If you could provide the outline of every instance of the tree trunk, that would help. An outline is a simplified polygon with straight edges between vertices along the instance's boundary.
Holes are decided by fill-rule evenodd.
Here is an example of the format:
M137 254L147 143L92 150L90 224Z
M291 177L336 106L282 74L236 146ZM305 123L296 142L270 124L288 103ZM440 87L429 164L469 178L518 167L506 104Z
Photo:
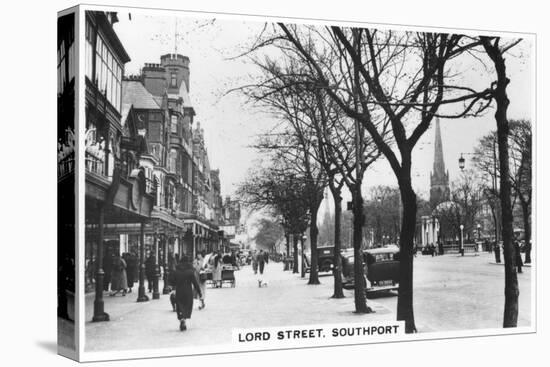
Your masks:
M310 275L308 283L310 285L316 285L320 284L318 273L318 265L317 242L318 232L317 221L317 217L318 211L320 204L320 200L318 203L314 203L310 208L311 215L310 226L310 249L311 253L310 258L311 258L310 269ZM304 256L304 254L301 255Z
M334 228L334 258L333 262L334 264L333 270L334 282L334 293L332 298L344 298L342 283L342 260L340 255L341 249L341 222L342 200L340 194L336 192L332 192L334 200L335 207Z
M290 254L290 249L289 234L287 233L285 233L286 249L286 255L284 258L284 266L283 271L285 271L289 270L289 263L288 259Z
M495 245L493 249L495 256L495 262L497 263L501 263L500 250L499 246L498 245L498 232L499 234L498 225L498 220L496 212L496 208L491 208L492 216L493 216L495 235Z
M522 209L523 219L524 224L525 244L525 264L531 263L531 235L530 216L529 203L521 197L520 199Z
M290 249L289 234L285 234L286 246L286 256L289 257L290 253Z
M497 106L495 117L497 126L498 150L498 155L500 167L500 201L501 205L503 250L504 255L505 273L505 301L503 327L517 327L518 309L519 287L518 287L515 249L513 245L513 216L511 202L511 188L509 162L509 149L508 145L509 131L509 126L507 118L507 109L509 104L506 89L510 81L506 75L506 69L504 59L501 52L498 48L497 43L492 50L486 49L494 63L497 76L497 82L495 92L495 98Z
M354 258L354 290L355 312L358 313L369 313L373 311L367 306L366 297L366 284L363 260L362 243L363 208L361 190L361 180L357 180L353 194L353 212L354 216L353 225L353 236Z
M400 251L399 255L400 263L400 276L397 307L397 320L401 320L405 321L405 333L413 333L417 332L415 324L413 305L413 246L416 227L416 216L417 208L416 195L411 185L410 174L403 172L399 181L399 185L403 207L403 214L400 238Z
M296 233L293 237L293 273L299 273L298 268L298 236Z

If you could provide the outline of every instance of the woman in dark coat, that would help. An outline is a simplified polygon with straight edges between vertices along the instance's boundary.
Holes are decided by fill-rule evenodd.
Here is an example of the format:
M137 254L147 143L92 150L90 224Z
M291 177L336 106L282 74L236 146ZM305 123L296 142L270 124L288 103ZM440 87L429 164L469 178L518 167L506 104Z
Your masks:
M128 292L131 293L134 284L138 279L138 264L137 257L132 253L126 253L126 257L125 260L127 264L127 272L128 288Z
M195 270L188 257L183 255L180 263L177 267L172 279L175 284L176 292L175 296L176 298L176 308L178 320L180 320L180 330L183 331L187 329L186 323L186 319L190 319L193 307L193 287L198 294L201 300L203 295L195 274Z

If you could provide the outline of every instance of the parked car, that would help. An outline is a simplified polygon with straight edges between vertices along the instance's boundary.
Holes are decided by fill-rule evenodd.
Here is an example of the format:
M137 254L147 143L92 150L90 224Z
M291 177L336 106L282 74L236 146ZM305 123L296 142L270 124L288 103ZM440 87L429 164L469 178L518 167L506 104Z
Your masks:
M318 272L328 272L333 270L334 264L334 247L332 246L317 247L318 259ZM311 262L310 253L305 253L305 266L306 272L310 271Z
M367 293L396 290L398 289L399 277L399 249L396 245L378 248L363 250L363 261L365 268L366 279L365 280ZM354 289L354 255L353 250L342 251L342 280L344 289Z
M333 270L334 264L334 246L326 246L324 247L320 247L317 249L318 257L318 266L320 272L328 272Z

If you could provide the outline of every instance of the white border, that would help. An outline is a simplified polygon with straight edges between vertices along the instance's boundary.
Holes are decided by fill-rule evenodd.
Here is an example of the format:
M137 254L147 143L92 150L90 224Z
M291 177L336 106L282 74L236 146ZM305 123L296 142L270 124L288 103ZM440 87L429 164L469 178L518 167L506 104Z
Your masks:
M231 20L244 20L252 22L274 22L279 21L293 23L322 25L335 24L346 26L352 26L373 27L400 30L411 30L429 32L435 31L461 33L467 35L477 35L482 34L506 37L520 37L529 40L533 46L532 65L532 89L533 93L532 106L534 126L537 126L537 120L536 99L537 95L536 76L539 72L536 68L536 57L538 46L536 34L528 33L501 31L491 31L471 29L434 27L349 21L301 18L295 17L265 16L209 12L200 12L183 10L108 6L83 4L80 8L81 13L88 10L115 11L128 11L155 16L167 15L174 16L177 11L178 16L193 18L213 18ZM231 344L222 344L203 347L121 351L105 352L85 352L85 336L84 325L86 320L80 320L81 330L80 334L81 338L80 361L92 361L157 357L212 354L239 352L249 352L263 350L278 350L286 348L249 348ZM531 279L531 326L508 329L499 328L444 332L434 332L418 334L410 334L403 337L388 337L387 341L379 343L387 343L401 341L414 341L444 339L456 339L460 338L533 333L537 332L537 313L536 296L538 292L536 278L537 271L536 263L540 261L538 241L534 241L536 254ZM536 214L532 222L533 238L537 238L536 224ZM83 235L83 226L79 226L81 232L82 246L84 246ZM313 348L297 344L296 349ZM318 347L331 346L321 342ZM84 315L84 302L82 302L82 315ZM532 210L535 214L536 200ZM532 163L536 164L536 153ZM80 218L83 224L84 217Z

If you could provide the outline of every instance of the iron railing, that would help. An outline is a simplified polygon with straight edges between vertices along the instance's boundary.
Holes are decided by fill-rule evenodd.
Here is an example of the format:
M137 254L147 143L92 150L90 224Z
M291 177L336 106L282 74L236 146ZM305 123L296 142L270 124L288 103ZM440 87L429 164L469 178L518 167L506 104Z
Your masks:
M58 180L60 180L64 178L70 174L74 172L75 164L74 158L74 154L65 157L60 161L58 163L57 170L58 176Z
M95 156L89 152L86 152L85 159L85 169L96 174L104 176L105 174L104 166L104 162L103 159L101 159Z

